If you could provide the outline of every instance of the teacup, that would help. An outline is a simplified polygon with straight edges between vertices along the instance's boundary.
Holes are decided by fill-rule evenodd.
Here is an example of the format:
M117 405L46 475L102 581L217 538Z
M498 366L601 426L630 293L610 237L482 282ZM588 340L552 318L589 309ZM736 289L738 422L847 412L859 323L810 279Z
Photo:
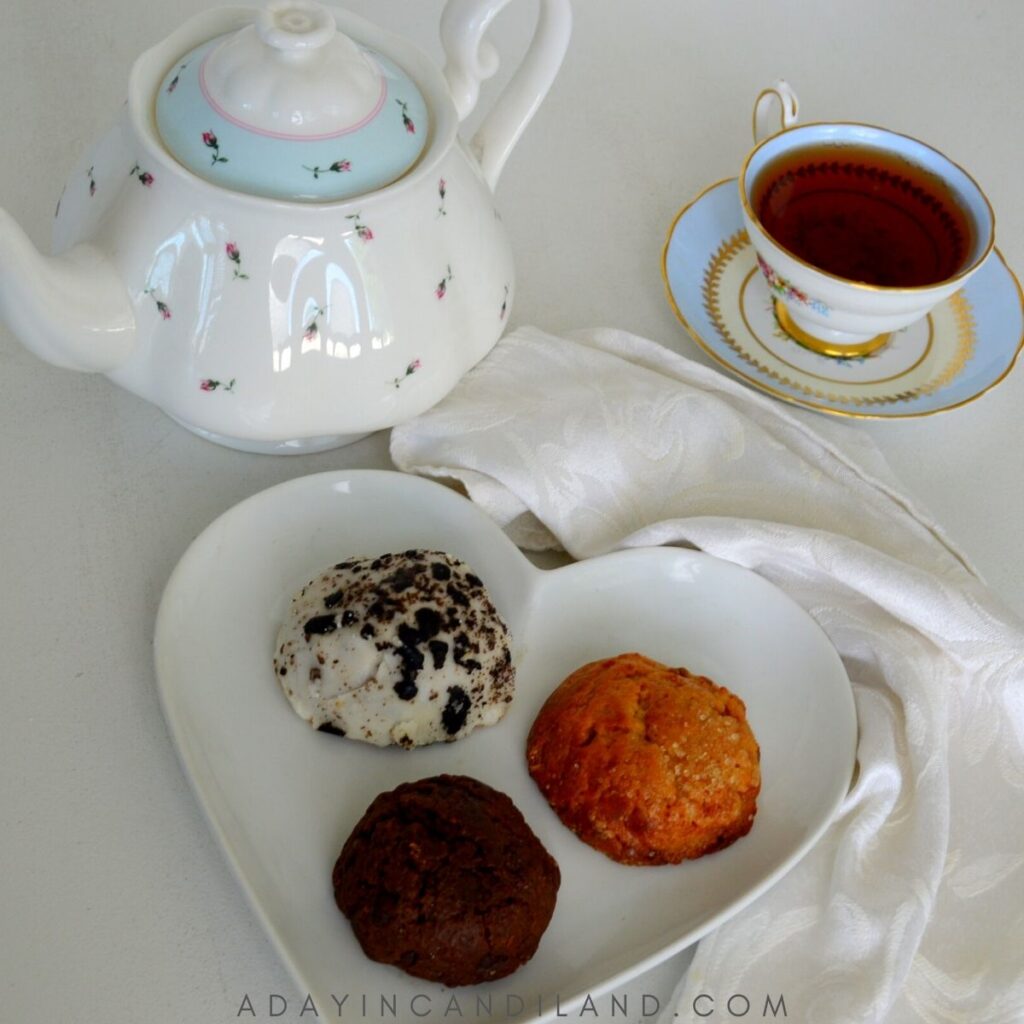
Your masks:
M873 126L845 122L796 124L798 100L788 85L780 81L759 95L754 112L755 147L747 157L738 180L745 226L772 293L781 327L801 344L828 355L846 357L866 354L885 345L892 333L917 321L965 284L990 254L994 243L994 214L977 183L962 168L931 147L908 136ZM776 103L781 107L781 129L765 137L764 126Z

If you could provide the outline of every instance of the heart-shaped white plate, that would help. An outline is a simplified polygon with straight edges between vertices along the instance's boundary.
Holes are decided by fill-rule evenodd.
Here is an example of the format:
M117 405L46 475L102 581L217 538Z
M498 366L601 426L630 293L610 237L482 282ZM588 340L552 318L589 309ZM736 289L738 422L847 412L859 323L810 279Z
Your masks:
M364 994L371 1009L397 999L398 1019L446 1020L449 992L366 959L333 901L330 871L345 839L374 796L403 782L446 772L470 775L509 794L562 870L557 909L535 957L513 976L480 988L456 990L466 1014L482 994L504 1009L507 994L524 1000L524 1020L547 1021L656 964L740 910L793 866L823 832L847 789L854 761L856 721L850 686L841 662L819 626L789 598L754 573L694 551L670 548L623 551L551 571L536 569L489 519L468 501L441 485L393 472L343 471L300 478L255 495L222 515L189 546L166 587L156 625L155 657L162 707L186 772L239 880L304 994L310 992L322 1015L333 1016L332 994L357 1009ZM674 867L625 867L592 850L561 825L526 773L526 733L546 696L568 673L587 661L633 650L711 677L740 695L761 748L764 781L752 833L724 851ZM314 731L294 714L278 687L271 664L275 635L293 593L320 570L344 558L416 547L446 550L465 560L483 580L516 641L517 693L505 720L460 742L407 751L372 747Z

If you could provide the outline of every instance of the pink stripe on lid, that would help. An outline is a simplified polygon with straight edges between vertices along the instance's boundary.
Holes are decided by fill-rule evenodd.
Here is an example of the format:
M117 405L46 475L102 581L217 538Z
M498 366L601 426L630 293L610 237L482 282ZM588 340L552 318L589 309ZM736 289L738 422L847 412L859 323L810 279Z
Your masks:
M205 65L211 54L208 52L200 64L198 75L198 82L203 97L213 110L226 121L253 134L284 141L305 142L321 141L340 137L355 132L369 124L378 114L386 101L388 89L387 78L377 62L369 58L377 68L381 78L381 90L377 102L368 114L357 123L333 132L309 135L290 134L267 130L245 122L233 116L220 106L209 91L205 77Z

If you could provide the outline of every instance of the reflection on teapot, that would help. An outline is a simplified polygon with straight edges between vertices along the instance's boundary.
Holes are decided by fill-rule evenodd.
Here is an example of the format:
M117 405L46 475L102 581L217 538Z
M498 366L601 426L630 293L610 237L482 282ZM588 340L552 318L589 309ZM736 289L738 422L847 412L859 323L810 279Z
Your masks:
M505 325L516 288L510 247L492 195L503 164L557 74L568 43L572 18L569 0L541 0L538 26L524 62L468 146L456 134L499 62L483 33L508 0L449 0L440 24L446 67L434 67L414 46L345 11L304 0L278 0L263 11L235 7L202 12L137 60L131 72L128 102L115 127L77 164L56 207L54 258L43 258L9 215L0 210L0 313L27 348L60 367L101 372L204 437L243 450L280 453L324 450L416 415L437 402L495 344Z

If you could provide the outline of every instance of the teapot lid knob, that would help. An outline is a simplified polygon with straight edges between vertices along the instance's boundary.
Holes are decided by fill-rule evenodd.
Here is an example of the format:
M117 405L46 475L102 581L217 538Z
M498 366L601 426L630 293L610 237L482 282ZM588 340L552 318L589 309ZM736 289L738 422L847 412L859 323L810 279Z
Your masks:
M329 43L337 30L335 20L325 6L312 0L274 0L261 11L256 22L256 29L263 42L274 49L289 53L301 53L317 49Z

